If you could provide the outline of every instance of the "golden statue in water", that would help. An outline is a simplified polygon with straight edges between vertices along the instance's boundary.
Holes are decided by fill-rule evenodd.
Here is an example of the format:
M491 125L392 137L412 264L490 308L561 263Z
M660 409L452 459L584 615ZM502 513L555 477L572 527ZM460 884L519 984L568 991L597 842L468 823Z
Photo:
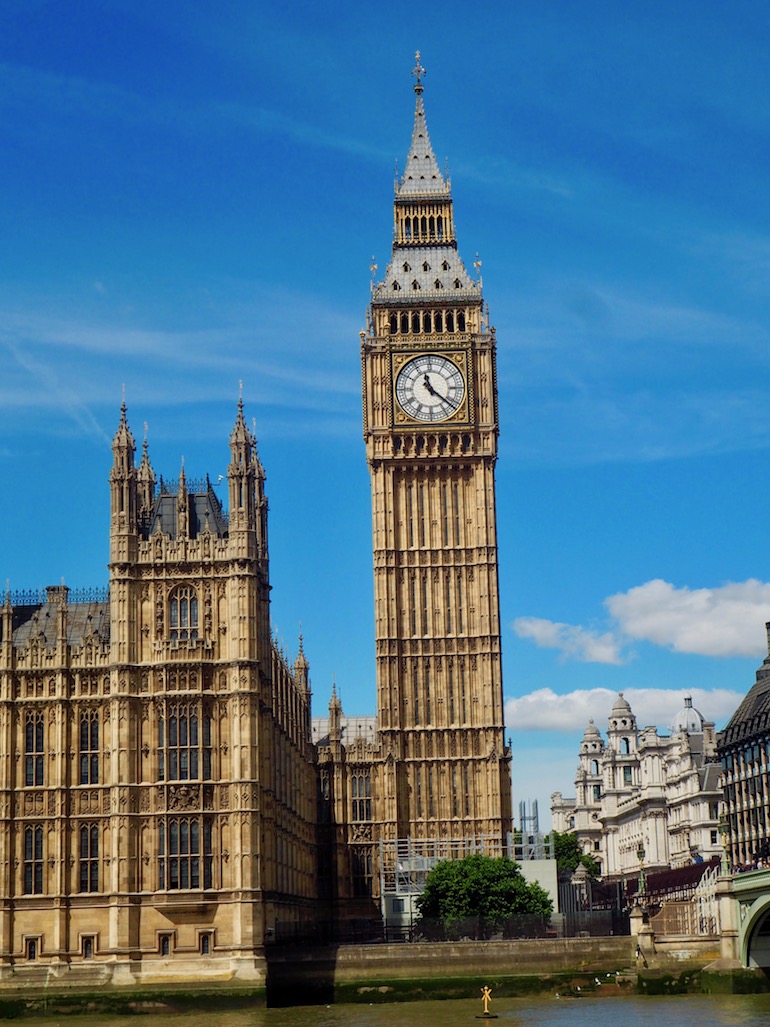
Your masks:
M483 1018L496 1018L496 1014L489 1013L489 1005L491 1001L491 989L486 985L481 988L482 995L483 1011Z

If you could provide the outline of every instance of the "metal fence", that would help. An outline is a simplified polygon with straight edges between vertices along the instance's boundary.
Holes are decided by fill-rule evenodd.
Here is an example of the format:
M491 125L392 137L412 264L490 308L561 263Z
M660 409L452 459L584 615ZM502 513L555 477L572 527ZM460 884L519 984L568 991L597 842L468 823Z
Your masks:
M401 942L405 943L541 939L618 936L630 934L630 921L627 913L615 910L598 910L577 913L555 914L550 917L534 915L519 915L500 921L488 922L479 917L464 918L448 922L426 918L417 919L411 924L364 919L335 923L328 921L312 924L277 924L266 939L268 945L293 945L318 946L352 944L359 945Z

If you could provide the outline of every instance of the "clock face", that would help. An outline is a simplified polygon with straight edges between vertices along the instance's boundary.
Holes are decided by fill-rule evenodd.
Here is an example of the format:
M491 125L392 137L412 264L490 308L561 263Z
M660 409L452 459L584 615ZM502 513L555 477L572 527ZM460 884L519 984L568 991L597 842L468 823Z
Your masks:
M396 397L401 407L409 417L425 422L434 422L446 419L457 411L465 397L465 381L458 367L447 358L434 354L418 356L408 361L399 372L396 381Z

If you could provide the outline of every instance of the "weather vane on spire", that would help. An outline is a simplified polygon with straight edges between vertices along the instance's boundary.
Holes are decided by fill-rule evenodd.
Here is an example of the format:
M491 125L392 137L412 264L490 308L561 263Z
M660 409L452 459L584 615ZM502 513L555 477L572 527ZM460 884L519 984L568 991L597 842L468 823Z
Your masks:
M425 69L421 66L420 59L420 51L418 50L415 55L416 61L416 65L411 74L416 77L416 83L414 88L416 93L422 93L423 89L421 79L426 73Z

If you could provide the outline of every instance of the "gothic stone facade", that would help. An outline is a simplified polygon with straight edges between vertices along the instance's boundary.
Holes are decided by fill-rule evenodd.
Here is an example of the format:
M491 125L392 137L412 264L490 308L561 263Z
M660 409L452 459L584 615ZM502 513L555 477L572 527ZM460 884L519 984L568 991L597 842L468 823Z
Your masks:
M510 752L504 741L495 491L498 421L495 329L487 324L480 280L470 277L457 250L450 183L438 167L427 132L418 53L413 134L403 176L395 185L393 251L382 281L373 285L367 329L361 333L364 434L372 491L377 706L376 729L342 738L340 703L333 695L319 757L325 818L336 865L328 868L328 877L339 882L337 898L348 900L379 896L379 842L412 839L469 840L499 854L511 826Z
M7 596L0 615L0 979L13 971L15 981L44 965L48 974L110 974L114 983L225 974L258 982L264 978L264 942L277 920L302 921L311 916L316 884L315 822L316 768L310 737L309 670L302 651L292 668L272 644L269 624L267 526L263 471L239 404L228 472L229 518L210 484L188 485L183 471L174 487L157 487L146 444L139 467L124 405L113 445L109 595L70 596L65 586L49 588L44 599Z

